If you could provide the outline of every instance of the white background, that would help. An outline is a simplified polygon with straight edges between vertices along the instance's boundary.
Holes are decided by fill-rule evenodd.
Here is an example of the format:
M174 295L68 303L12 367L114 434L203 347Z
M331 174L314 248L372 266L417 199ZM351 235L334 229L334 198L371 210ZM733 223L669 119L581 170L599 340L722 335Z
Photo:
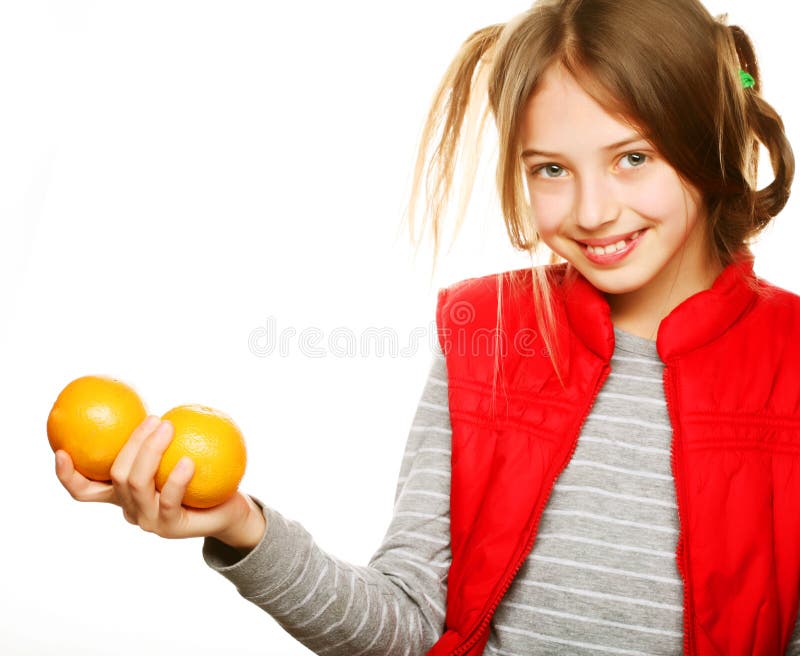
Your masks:
M166 541L127 524L117 506L75 503L57 481L45 430L46 415L62 386L79 375L105 372L135 385L153 414L183 403L211 404L233 416L246 435L250 460L241 487L305 526L323 548L350 562L364 565L379 545L390 518L402 450L430 362L436 289L458 279L527 264L508 244L492 190L493 169L488 168L462 235L433 281L425 254L414 263L405 234L398 232L422 122L435 86L462 40L476 28L507 20L529 5L508 0L383 2L105 1L23 0L0 3L0 397L2 408L3 581L0 585L0 652L7 654L310 654L201 560L201 540ZM706 5L748 29L760 53L765 94L783 116L791 140L798 145L797 43L791 3L730 1ZM792 200L755 247L757 274L800 294L800 218ZM403 353L378 352L375 342L348 355L335 352L327 340L335 330L359 338L370 328L388 330ZM249 338L269 325L288 336L285 351L258 355ZM316 356L298 340L303 330L317 330ZM414 329L425 336L420 344L410 341Z

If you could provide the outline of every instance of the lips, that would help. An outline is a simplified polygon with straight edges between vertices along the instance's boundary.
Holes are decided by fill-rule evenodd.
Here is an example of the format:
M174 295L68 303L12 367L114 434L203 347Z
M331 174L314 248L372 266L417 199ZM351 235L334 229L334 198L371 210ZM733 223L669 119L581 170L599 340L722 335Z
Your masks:
M599 246L603 247L610 244L614 244L620 241L626 241L642 229L638 229L631 232L599 239L575 240L586 246Z
M621 240L609 246L603 247L587 246L582 244L582 251L589 260L595 264L600 265L610 265L619 262L628 256L638 245L647 229L643 229L630 234L630 239L625 240ZM621 242L621 247L617 246Z

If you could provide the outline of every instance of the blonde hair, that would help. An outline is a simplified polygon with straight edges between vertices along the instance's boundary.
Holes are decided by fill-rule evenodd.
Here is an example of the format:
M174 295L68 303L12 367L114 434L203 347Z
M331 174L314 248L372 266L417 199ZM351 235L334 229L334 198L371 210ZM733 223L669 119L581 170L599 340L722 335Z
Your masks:
M685 181L702 191L712 258L724 268L777 215L787 202L794 173L794 157L779 114L761 97L760 71L750 38L739 26L726 26L727 16L712 17L698 0L542 0L504 24L489 25L468 36L439 83L421 135L406 218L412 243L420 246L427 226L433 234L435 270L442 222L450 200L456 163L468 158L454 238L458 233L474 181L476 151L490 110L495 121L499 148L495 180L507 232L513 248L535 254L541 242L530 219L531 210L524 189L518 134L524 107L544 73L552 64L561 64L603 108L637 127ZM539 328L559 379L558 344L554 344L554 315L546 267L531 266L532 293ZM775 177L765 189L757 190L759 142L767 148ZM425 206L420 239L415 236L416 209L425 177ZM741 68L755 78L755 86L744 89L738 75ZM498 274L498 329L501 312L500 305L504 275ZM553 252L549 263L564 262Z

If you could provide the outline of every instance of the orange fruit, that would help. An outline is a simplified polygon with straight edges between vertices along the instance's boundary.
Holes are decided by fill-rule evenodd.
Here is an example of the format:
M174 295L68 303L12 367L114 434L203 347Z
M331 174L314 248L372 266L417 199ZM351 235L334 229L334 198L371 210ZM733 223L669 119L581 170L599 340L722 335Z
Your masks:
M206 406L193 404L175 407L162 416L162 420L169 420L174 427L173 439L163 454L156 476L155 487L160 491L173 468L183 456L187 456L194 462L194 473L187 487L182 503L193 508L208 508L223 503L235 493L244 474L246 465L246 451L243 435L231 418L222 412Z
M121 381L107 376L89 375L74 379L60 392L49 414L47 421L47 433L49 442L54 452L62 448L71 456L76 470L88 478L99 481L111 481L110 469L119 452L134 430L147 416L144 404L134 389Z

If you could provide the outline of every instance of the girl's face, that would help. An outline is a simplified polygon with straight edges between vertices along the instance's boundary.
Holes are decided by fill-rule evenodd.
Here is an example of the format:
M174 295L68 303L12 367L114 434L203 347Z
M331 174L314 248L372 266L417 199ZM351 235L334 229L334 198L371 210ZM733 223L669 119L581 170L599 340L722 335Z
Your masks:
M572 263L593 285L606 294L613 311L654 313L668 304L672 307L693 293L710 286L715 277L704 240L705 216L701 193L681 180L677 173L635 129L611 115L580 87L576 80L560 66L549 67L525 108L521 126L522 161L531 204L533 222L543 241L554 251ZM618 242L639 231L638 239L628 241L616 258L593 258L582 241L595 240Z

